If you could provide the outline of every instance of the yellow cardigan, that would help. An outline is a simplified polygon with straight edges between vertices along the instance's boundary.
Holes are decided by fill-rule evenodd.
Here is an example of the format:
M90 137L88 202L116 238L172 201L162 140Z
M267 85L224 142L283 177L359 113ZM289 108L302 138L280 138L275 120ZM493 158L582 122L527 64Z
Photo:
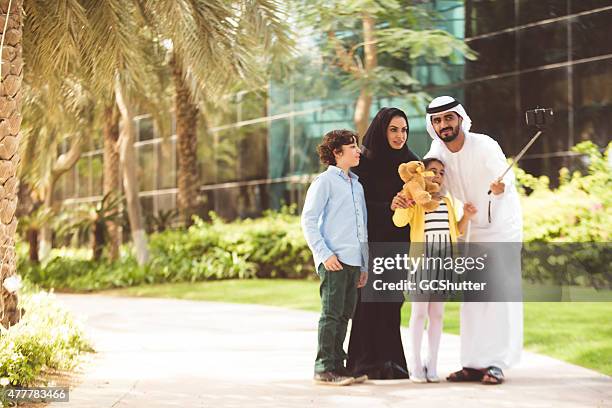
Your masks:
M394 224L398 227L403 227L409 223L411 227L410 236L410 242L424 242L425 218L425 211L421 205L415 204L414 206L404 209L399 208L395 210L393 217ZM450 233L452 243L453 242L457 242L457 239L460 234L458 230L457 222L454 208L452 204L452 200L448 197L442 197L448 208Z

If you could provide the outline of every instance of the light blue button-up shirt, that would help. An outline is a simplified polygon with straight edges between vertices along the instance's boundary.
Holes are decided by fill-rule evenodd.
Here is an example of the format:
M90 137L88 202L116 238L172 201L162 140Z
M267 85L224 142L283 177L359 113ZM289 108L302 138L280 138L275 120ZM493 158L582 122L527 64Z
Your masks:
M336 255L341 262L353 266L359 266L362 272L367 272L367 213L363 188L356 174L349 172L348 176L338 167L330 165L327 170L316 177L308 189L301 218L301 224L307 243L313 254L316 269L331 256Z

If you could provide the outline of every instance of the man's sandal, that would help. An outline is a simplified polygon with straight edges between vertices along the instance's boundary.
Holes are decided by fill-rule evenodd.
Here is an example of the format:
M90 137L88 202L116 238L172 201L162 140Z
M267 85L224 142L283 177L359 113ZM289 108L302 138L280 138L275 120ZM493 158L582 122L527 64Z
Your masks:
M446 378L447 381L452 382L477 382L482 380L484 375L482 371L476 369L464 367L460 370L452 373Z
M487 385L496 385L504 383L504 375L502 371L499 367L492 366L487 368L482 378L481 383Z

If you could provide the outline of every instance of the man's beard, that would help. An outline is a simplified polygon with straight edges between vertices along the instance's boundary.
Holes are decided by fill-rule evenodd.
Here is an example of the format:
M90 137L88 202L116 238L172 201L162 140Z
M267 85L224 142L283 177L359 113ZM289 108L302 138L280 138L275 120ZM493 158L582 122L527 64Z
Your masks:
M438 135L443 142L445 143L449 143L453 141L458 137L459 133L459 126L455 129L451 128L447 128L441 129L440 133L443 133L443 131L449 129L453 130L452 134L451 135L446 137L442 137L441 135Z

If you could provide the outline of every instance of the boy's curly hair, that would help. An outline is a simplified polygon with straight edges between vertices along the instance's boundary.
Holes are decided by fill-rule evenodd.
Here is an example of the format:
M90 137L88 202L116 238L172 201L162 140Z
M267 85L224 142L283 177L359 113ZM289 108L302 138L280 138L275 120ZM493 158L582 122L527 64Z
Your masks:
M317 146L317 150L321 163L329 165L335 165L336 163L334 152L338 153L342 150L342 146L357 143L358 138L356 133L352 131L344 129L330 131L325 135L321 144Z

